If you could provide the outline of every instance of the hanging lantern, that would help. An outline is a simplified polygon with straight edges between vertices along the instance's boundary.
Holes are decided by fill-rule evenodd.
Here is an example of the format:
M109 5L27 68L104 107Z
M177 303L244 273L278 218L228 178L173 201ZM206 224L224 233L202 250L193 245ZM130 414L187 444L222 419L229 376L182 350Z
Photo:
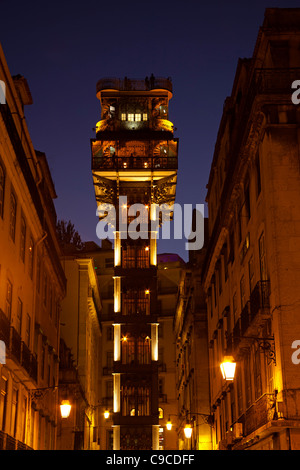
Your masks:
M224 379L229 381L234 379L236 366L236 362L234 362L234 360L232 356L226 356L225 355L224 360L220 365L222 375Z
M71 410L71 405L69 401L70 400L62 400L60 407L61 415L62 418L68 418L70 414Z
M188 420L184 429L184 433L186 438L189 439L191 438L192 434L192 426L190 422Z
M168 422L166 424L166 428L169 432L172 428L172 423L170 418L169 416Z

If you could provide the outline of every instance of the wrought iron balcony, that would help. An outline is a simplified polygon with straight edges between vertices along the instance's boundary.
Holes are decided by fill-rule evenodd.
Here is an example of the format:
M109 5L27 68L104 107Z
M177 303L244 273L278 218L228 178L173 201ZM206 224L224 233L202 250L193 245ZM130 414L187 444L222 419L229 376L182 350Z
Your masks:
M10 353L15 360L20 363L21 363L21 337L14 327L11 327L10 347Z
M244 436L246 436L258 430L258 429L274 419L274 415L276 410L275 406L275 398L273 394L264 394L249 407L244 414L240 417L238 421L243 423L243 432Z
M259 315L266 317L270 316L269 308L270 310L270 299L269 301L270 293L270 281L266 280L267 281L260 281L257 283L250 296L250 310L252 319Z
M10 322L9 320L2 310L0 308L0 339L2 342L3 340L7 347L9 345L10 335Z
M130 79L125 77L124 79L116 78L110 77L112 78L104 78L100 79L97 83L96 88L97 93L106 90L131 91L147 91L153 89L163 89L172 92L172 84L171 79L167 78L159 77L155 77L151 80L151 76L148 81L145 79Z
M260 336L260 332L265 323L270 317L270 303L269 299L270 295L270 285L269 281L259 281L253 290L250 297L250 301L246 302L240 317L237 321L232 331L227 337L227 354L233 354L238 360L248 350L250 345L254 342L257 342L259 348L265 352L268 358L268 361L273 361L276 363L274 340L273 336L265 338Z
M121 171L132 170L149 170L153 171L166 170L177 170L178 166L178 161L177 157L144 157L140 156L130 157L116 157L111 156L109 157L92 157L92 170L117 170Z
M33 450L33 449L21 441L17 440L13 437L8 434L1 431L0 432L0 450Z

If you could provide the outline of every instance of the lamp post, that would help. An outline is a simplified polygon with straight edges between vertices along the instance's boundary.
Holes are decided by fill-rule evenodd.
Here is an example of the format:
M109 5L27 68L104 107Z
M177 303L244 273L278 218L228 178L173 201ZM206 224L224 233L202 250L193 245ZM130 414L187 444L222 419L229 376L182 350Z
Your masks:
M194 413L187 411L185 415L185 424L183 428L183 432L185 437L188 441L192 438L193 432L194 423L196 420L196 416L201 416L206 424L207 424L212 427L213 427L214 423L214 414ZM169 415L168 420L166 424L166 428L169 432L172 428L171 415ZM178 415L172 415L175 416L180 417L184 419L184 417L181 413ZM192 442L191 445L192 447Z
M43 399L47 393L47 392L57 390L63 388L67 389L67 386L72 385L78 385L76 384L69 384L65 385L58 385L50 387L38 388L30 390L30 397L35 401L37 401ZM72 405L69 399L67 399L67 394L66 389L64 393L64 397L61 401L59 406L60 410L61 418L65 419L69 417L71 412L72 406Z

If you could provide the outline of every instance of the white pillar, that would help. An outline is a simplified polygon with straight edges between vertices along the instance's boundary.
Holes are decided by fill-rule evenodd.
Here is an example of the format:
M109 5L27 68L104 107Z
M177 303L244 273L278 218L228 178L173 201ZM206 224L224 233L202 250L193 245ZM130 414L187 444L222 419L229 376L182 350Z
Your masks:
M116 231L115 233L114 231L114 266L121 266L121 245L120 232Z
M119 324L113 324L114 330L114 361L120 361L121 359L121 325Z
M120 374L118 373L114 373L113 376L113 412L115 413L119 413L120 411Z
M116 313L120 313L121 311L121 279L119 276L115 276L114 279L114 312Z
M152 323L151 326L151 360L154 361L158 361L158 323Z
M119 425L115 425L114 427L113 425L113 450L120 450L120 427Z
M150 236L150 265L155 266L157 265L157 232L155 231L151 231Z
M152 450L159 450L159 425L152 425Z

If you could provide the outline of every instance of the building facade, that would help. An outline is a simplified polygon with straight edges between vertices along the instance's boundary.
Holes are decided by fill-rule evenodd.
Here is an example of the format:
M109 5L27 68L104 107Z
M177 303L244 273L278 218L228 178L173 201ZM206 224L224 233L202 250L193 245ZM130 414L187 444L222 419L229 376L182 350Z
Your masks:
M200 250L189 252L189 261L182 272L179 285L176 313L174 319L174 332L176 340L176 392L178 403L178 422L177 429L179 449L212 450L213 418L211 413L210 400L210 387L208 361L208 343L207 314L204 290L202 286L201 273L206 252L205 247ZM188 423L192 428L192 437L186 438L184 430Z
M209 212L209 243L203 270L203 285L207 298L211 411L214 415L213 449L300 449L299 393L300 385L299 364L292 360L294 342L300 337L299 309L299 291L300 269L299 247L300 237L299 107L292 102L292 83L299 78L300 9L267 9L257 40L252 58L239 61L231 95L226 99L217 139L208 185L207 201ZM234 379L227 382L221 374L220 366L225 356L237 364Z
M101 103L101 119L96 126L96 139L91 140L92 152L92 171L99 217L103 217L105 213L104 205L108 204L115 209L115 218L110 224L114 240L114 308L110 321L113 326L113 361L112 368L113 390L113 449L159 449L158 349L157 272L157 234L160 214L155 209L164 203L170 206L174 203L177 177L177 141L173 135L173 125L168 119L168 106L172 93L172 85L169 79L149 77L144 80L120 79L102 79L97 84L97 96ZM135 204L139 204L139 213L135 212Z
M0 342L2 351L0 365L0 449L55 449L58 406L58 377L60 324L59 326L60 304L65 294L66 282L60 263L60 251L56 235L56 214L53 202L56 195L45 154L34 150L24 116L24 107L33 103L27 81L21 76L11 77L2 49L0 47L0 80L5 83L5 103L1 99L0 110L0 314Z
M100 385L101 353L100 347L101 337L100 315L102 306L98 281L93 258L83 249L74 253L66 254L62 257L62 264L67 281L67 294L61 305L61 340L59 390L61 400L68 399L72 406L70 415L68 419L60 419L57 443L57 449L66 450L100 450L100 437L99 430L101 409L99 405Z
M157 307L159 324L158 329L158 336L159 340L158 351L158 387L159 409L159 450L174 450L178 449L178 437L176 432L178 424L177 416L178 412L176 386L176 339L173 326L176 309L179 286L181 275L185 267L185 263L177 254L169 253L163 253L157 255L158 263L158 269L157 273L158 279L158 303ZM172 428L168 429L167 423L172 422Z

